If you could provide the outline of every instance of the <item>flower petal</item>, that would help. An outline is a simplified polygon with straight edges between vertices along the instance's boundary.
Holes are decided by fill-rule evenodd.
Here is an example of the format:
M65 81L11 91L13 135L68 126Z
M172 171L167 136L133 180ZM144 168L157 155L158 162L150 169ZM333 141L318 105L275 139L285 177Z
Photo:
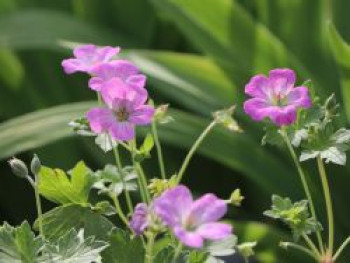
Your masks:
M101 91L102 98L109 107L112 107L113 101L116 99L121 100L125 100L127 96L128 91L128 87L126 85L121 79L117 78L113 78L103 84Z
M79 60L72 58L68 59L63 60L61 64L63 68L65 73L67 74L71 74L80 71L85 71L85 67L83 66Z
M81 45L76 47L73 51L73 55L77 58L84 58L90 56L96 52L96 46L92 44L88 44L86 45Z
M173 227L181 224L182 220L187 214L190 208L193 201L192 196L188 188L184 186L180 185L176 187L166 191L159 197L154 201L154 210L161 218L164 222L166 224Z
M137 75L133 75L129 76L126 80L126 83L132 86L137 90L143 91L146 84L146 80L147 80L146 76L142 74L135 74Z
M141 235L147 227L148 225L147 216L148 212L148 208L146 204L144 203L141 203L137 204L134 210L134 214L133 214L132 218L129 223L130 227L134 232L137 235Z
M102 79L99 77L92 77L89 81L88 85L90 88L91 89L97 91L101 91L102 87L104 83L103 79Z
M101 63L102 62L108 62L112 57L116 55L120 52L120 48L119 47L115 47L105 46L104 47L98 48L96 56L98 61Z
M139 107L131 113L129 117L129 121L135 124L140 125L146 125L153 121L152 120L155 111L153 107L149 105L144 105Z
M307 108L309 108L312 106L312 102L309 95L309 90L305 87L295 87L288 95L288 104L292 104L296 106Z
M105 81L107 81L115 77L124 80L124 81L129 77L133 75L138 74L139 71L137 67L132 63L126 60L116 60L106 63L102 63L96 66L91 72L93 75L99 77Z
M269 89L268 85L269 83L267 78L263 75L257 75L253 77L252 77L248 84L245 87L245 93L253 97L264 98L266 98L269 91L268 89Z
M272 112L271 111L270 117L273 122L278 126L289 125L295 122L297 117L296 108L294 105L290 105L282 108L276 107L275 108Z
M92 131L96 133L100 133L104 131L107 131L109 128L113 123L115 121L112 113L109 109L103 108L92 108L86 115L86 116L89 121L90 127Z
M222 218L225 214L227 211L227 204L222 200L218 198L213 194L205 194L205 195L193 202L190 212L188 216L190 219L194 221L194 224L199 225L205 223L213 222L218 220Z
M109 131L109 132L113 139L123 141L128 141L134 139L135 135L134 125L132 123L126 122L118 122L116 121L110 126Z
M202 225L196 230L196 233L202 236L202 237L206 239L217 240L225 238L229 236L232 232L232 226L228 224L224 223L210 223Z
M201 248L203 245L203 238L198 234L194 232L189 232L185 230L181 227L175 227L174 229L174 233L175 235L181 242L187 246L197 248Z
M248 99L244 104L244 110L247 114L251 116L252 119L256 121L260 121L267 117L269 117L271 114L277 107L269 105L264 99L258 98Z
M295 83L296 77L294 71L290 69L274 69L269 72L269 84L274 91L274 94L279 95L286 95L290 92L293 87Z

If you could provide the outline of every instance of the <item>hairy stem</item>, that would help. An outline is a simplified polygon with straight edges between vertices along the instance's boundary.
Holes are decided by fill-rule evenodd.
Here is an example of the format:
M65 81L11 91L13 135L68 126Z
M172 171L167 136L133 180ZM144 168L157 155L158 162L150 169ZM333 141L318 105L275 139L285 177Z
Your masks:
M294 249L302 252L317 260L318 260L318 259L313 251L295 243L289 242L283 242L284 244L284 246L287 250L288 248L292 248Z
M292 146L287 133L285 129L281 129L282 135L283 138L286 144L292 158L296 167L302 183L303 188L309 204L312 217L318 222L315 208L311 194L306 178L305 174L299 162L296 154ZM319 230L316 232L319 248L323 253L324 250L322 238L320 231Z
M350 243L350 235L342 244L338 249L334 255L333 257L333 261L335 262L344 250Z
M180 241L177 247L176 247L174 255L172 261L172 263L176 263L178 258L179 257L181 253L183 248L183 245Z
M321 258L321 254L320 253L311 239L305 234L302 235L302 236L305 241L313 253L315 258L319 259Z
M152 125L152 131L156 147L158 160L160 170L162 179L166 179L166 175L164 162L162 150L158 135L157 126L156 120L153 120Z
M120 205L118 198L112 193L109 195L112 200L115 207L117 213L119 217L126 226L129 227L129 223L127 218L123 212Z
M146 249L145 258L145 263L153 263L153 249L155 238L154 234L150 234L149 233L148 238Z
M123 171L122 163L121 162L119 153L118 146L114 147L113 146L113 151L116 163L120 174L123 185L125 198L129 212L131 215L133 212L133 207L131 199L129 192L126 187L125 179L125 175Z
M328 237L328 248L331 255L333 254L334 242L334 217L332 204L329 185L328 182L326 171L322 160L320 156L318 156L317 159L318 168L321 179L324 194L326 205L328 221L328 232L329 230Z
M191 148L184 160L177 177L177 183L180 183L187 168L190 161L194 154L205 138L215 126L216 125L216 121L215 120L210 123L197 139Z

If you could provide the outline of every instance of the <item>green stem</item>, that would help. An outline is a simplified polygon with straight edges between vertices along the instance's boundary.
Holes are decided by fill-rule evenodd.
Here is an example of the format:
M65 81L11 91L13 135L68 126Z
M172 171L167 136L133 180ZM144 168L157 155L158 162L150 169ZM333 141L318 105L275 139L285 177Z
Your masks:
M334 217L332 204L329 185L328 183L326 171L321 157L319 156L318 155L317 160L318 168L321 179L326 205L328 221L329 228L328 226L329 233L328 238L329 236L328 244L328 248L331 255L333 254L334 240Z
M99 107L100 106L102 106L103 102L102 103L102 98L100 92L97 92L97 98Z
M176 247L174 255L172 261L172 263L176 263L177 260L181 253L183 248L183 245L180 241L177 247Z
M197 139L191 148L184 160L177 177L177 183L180 183L188 165L195 152L198 148L205 138L215 126L216 125L216 121L215 120L211 122Z
M282 136L292 157L293 160L296 167L302 183L304 191L308 200L312 217L317 221L319 221L317 219L315 207L313 201L304 172L299 162L296 154L291 144L287 134L286 130L282 128L281 130L282 132ZM316 233L319 247L322 252L324 251L323 243L321 234L319 230Z
M148 190L147 183L147 179L142 167L138 162L135 162L136 168L140 177L141 182L143 186L146 200L146 203L149 204L151 199L150 194Z
M145 263L153 263L153 249L155 238L154 234L149 234L148 239L146 250L145 257Z
M33 186L35 195L36 205L38 218L38 222L39 232L40 236L44 238L43 221L43 216L41 203L40 199L39 186L39 178L37 174L34 174L35 181L33 181L28 175L28 179L32 186Z
M313 253L315 258L318 259L322 258L321 257L321 255L311 239L305 234L303 234L302 237L303 237L305 241L308 245Z
M153 120L152 125L152 131L156 147L158 159L159 166L161 174L162 179L166 179L166 175L164 162L161 145L159 140L157 128L156 120Z
M118 198L112 193L109 195L112 200L115 207L117 213L119 217L126 226L129 227L129 223L126 216L124 214L121 208Z
M147 183L147 179L142 167L139 162L138 163L135 159L135 155L137 148L135 139L130 142L131 153L132 157L132 161L135 169L138 175L138 181L141 192L141 194L142 200L148 204L149 204L151 198L148 190Z
M348 245L350 244L350 235L342 244L336 252L333 257L333 261L336 262L337 259Z
M284 245L286 249L290 247L291 248L295 249L304 253L317 260L318 260L318 259L314 253L314 252L309 249L306 248L300 245L290 242L284 242Z
M115 158L116 163L121 176L121 178L123 185L125 197L128 208L130 214L133 214L133 207L131 199L129 192L126 187L125 179L125 175L123 171L122 164L120 158L118 147L118 145L115 147L113 147L113 151Z
M244 261L244 263L249 263L249 258L247 257L243 257Z

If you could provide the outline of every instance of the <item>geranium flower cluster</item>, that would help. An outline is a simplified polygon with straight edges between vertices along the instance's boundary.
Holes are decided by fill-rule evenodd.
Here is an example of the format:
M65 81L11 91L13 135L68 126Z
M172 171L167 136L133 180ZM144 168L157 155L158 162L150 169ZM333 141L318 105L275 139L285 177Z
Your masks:
M141 235L151 222L150 221L152 214L158 216L173 232L176 237L184 244L190 247L199 248L203 247L204 239L213 240L220 240L229 236L232 232L232 226L229 224L217 222L220 219L227 213L227 205L225 201L220 199L213 194L207 194L196 200L193 200L190 190L182 184L166 191L159 197L155 199L152 205L148 209L146 204L142 203L137 205L132 219L130 222L130 226L136 234Z
M97 134L104 133L108 133L114 140L125 141L132 140L135 136L135 125L146 125L151 122L154 114L154 110L153 106L147 105L148 93L145 88L146 82L146 76L140 73L138 68L134 64L129 61L120 59L112 60L120 51L120 47L97 47L93 45L84 45L76 47L73 52L74 58L67 59L62 62L62 66L67 74L78 72L83 72L92 76L89 82L89 87L100 94L104 102L104 106L92 108L86 116L89 121L91 130Z

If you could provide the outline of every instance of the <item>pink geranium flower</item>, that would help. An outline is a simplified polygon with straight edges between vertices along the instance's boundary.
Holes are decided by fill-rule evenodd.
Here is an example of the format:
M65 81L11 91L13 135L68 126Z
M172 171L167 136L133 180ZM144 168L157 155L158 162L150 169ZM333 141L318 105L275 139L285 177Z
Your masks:
M132 63L126 60L116 60L106 63L102 63L95 67L91 71L92 77L89 82L89 87L96 91L101 91L103 84L113 78L120 78L129 85L133 85L137 88L143 88L145 85L146 79L145 75L139 74L139 69Z
M101 93L106 106L93 108L86 114L93 132L98 133L106 132L110 134L112 138L116 140L127 141L133 139L135 135L134 129L136 125L146 125L150 123L154 114L154 107L145 104L147 100L147 91L134 88L132 85L128 85L119 78L113 78L104 84Z
M223 217L227 211L227 207L226 202L216 197L214 194L207 194L196 200L192 200L192 195L187 187L180 185L163 193L160 197L155 200L153 208L155 212L163 221L167 225L172 229L175 235L181 242L190 247L198 248L203 247L204 239L215 240L219 240L228 237L232 231L232 225L216 222Z
M85 72L90 74L92 69L96 66L101 63L110 61L112 57L119 53L120 49L119 47L109 47L111 46L100 47L90 44L86 45L77 46L73 51L74 56L75 57L63 60L62 64L63 70L64 68L65 73L70 74L77 72Z
M266 118L270 118L277 126L290 125L296 121L298 108L309 108L312 104L307 87L302 86L298 87L294 87L296 77L294 71L289 69L274 69L269 72L269 76L259 75L254 76L245 87L245 93L253 97L244 103L244 109L247 114L251 116L253 120L260 121Z
M148 209L147 204L143 203L138 203L135 208L133 215L129 223L130 228L134 231L135 235L139 235L143 234L143 233L148 226L148 218L147 220L148 214Z

